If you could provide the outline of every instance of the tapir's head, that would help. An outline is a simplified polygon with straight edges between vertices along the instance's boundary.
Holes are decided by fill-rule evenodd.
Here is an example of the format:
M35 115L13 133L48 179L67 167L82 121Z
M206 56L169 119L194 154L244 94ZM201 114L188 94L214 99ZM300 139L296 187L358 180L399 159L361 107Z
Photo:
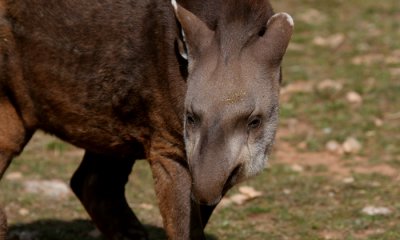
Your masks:
M216 204L227 190L236 183L256 174L263 169L272 146L278 122L279 92L281 73L281 61L289 42L293 28L293 20L287 13L274 14L265 0L230 0L222 8L217 27L212 30L195 15L173 1L176 15L182 27L184 44L186 51L181 54L188 59L188 87L185 102L184 135L188 162L193 178L192 194L196 201L205 204Z

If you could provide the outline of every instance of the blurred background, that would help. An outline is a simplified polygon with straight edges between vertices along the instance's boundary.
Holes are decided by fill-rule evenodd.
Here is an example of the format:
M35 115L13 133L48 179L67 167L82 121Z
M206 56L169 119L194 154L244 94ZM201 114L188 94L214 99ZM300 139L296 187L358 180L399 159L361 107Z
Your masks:
M290 240L331 239L400 239L400 24L400 2L396 0L377 1L373 0L314 0L280 1L271 1L276 11L285 11L292 15L295 21L295 32L283 63L283 81L280 112L281 122L273 155L268 168L259 176L235 188L223 201L213 215L207 229L209 239L286 239ZM71 240L102 239L91 223L83 208L70 191L68 185L69 179L83 155L83 151L39 132L34 137L21 156L14 161L0 184L0 202L4 203L10 225L10 239ZM145 160L136 164L127 189L130 204L150 232L151 239L165 239L153 189L151 174Z

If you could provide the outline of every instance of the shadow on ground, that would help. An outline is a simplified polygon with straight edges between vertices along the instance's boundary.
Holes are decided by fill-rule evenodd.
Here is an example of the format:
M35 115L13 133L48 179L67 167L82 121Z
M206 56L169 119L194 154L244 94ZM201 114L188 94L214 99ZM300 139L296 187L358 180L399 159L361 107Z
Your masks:
M21 224L16 224L9 226L8 236L7 240L72 240L70 239L79 240L103 240L106 239L102 237L93 229L95 229L91 221L78 219L70 221L65 221L50 219ZM163 229L159 227L150 225L145 225L148 232L150 240L163 240L167 238ZM214 236L207 234L207 240L216 240L218 239Z

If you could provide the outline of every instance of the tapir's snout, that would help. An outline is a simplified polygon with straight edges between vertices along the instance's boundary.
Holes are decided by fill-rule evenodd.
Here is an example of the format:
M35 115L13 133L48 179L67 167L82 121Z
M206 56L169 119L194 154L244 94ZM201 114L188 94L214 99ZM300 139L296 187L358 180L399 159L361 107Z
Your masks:
M196 202L202 205L207 205L212 206L218 204L222 198L222 189L218 187L213 186L207 183L200 183L196 184L193 184L192 193L192 199Z
M214 205L218 204L224 195L237 181L239 177L241 170L241 166L240 164L236 166L232 167L227 166L227 162L215 166L210 169L205 167L197 166L192 173L193 182L192 185L192 198L198 203L204 205Z

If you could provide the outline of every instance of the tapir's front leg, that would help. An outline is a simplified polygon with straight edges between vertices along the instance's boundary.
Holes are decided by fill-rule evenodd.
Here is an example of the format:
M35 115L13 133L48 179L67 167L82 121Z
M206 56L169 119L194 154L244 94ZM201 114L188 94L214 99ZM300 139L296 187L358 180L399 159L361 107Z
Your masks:
M191 202L191 177L181 149L160 147L159 149L152 149L150 160L153 175L155 182L155 189L159 202L160 211L163 218L164 227L168 237L171 240L205 239L203 228L200 218L200 211L198 205Z

